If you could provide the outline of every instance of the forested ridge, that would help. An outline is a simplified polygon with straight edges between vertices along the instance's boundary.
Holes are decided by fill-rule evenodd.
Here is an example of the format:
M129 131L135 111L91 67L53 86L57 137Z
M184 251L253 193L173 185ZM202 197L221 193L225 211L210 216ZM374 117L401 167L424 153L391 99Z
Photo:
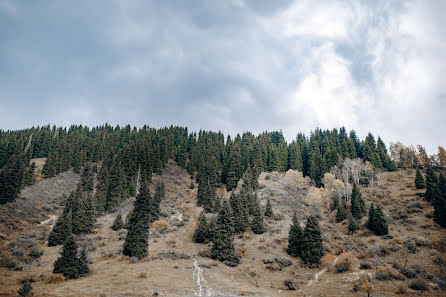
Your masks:
M252 168L255 176L263 171L284 171L291 169L302 171L305 176L309 176L317 186L322 186L323 175L344 158L354 158L359 157L371 162L375 168L394 170L396 166L389 157L385 144L381 138L376 139L371 133L361 141L353 130L348 133L345 128L329 130L314 130L309 137L301 133L290 143L286 142L281 132L265 132L256 136L249 132L232 138L220 132L203 131L189 132L187 128L174 126L158 129L145 126L140 129L129 127L111 126L107 124L99 127L72 126L68 128L46 126L16 131L0 131L0 185L1 193L0 204L14 200L22 187L34 181L33 172L34 166L29 164L32 158L48 157L42 172L46 179L71 169L78 173L86 163L102 163L98 175L99 182L97 195L105 205L100 206L105 209L114 207L119 201L135 194L136 180L137 175L150 182L151 173L160 171L169 159L175 159L178 165L187 169L191 176L196 171L196 179L199 183L205 180L214 186L225 184L228 190L233 189L248 167Z

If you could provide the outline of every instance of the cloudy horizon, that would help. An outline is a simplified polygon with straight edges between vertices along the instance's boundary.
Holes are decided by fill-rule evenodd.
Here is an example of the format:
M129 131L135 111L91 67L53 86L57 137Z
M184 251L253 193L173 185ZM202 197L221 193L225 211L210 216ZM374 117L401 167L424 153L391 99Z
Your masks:
M60 126L79 124L94 126L106 123L141 127L145 124L155 127L170 125L188 126L192 131L201 129L219 131L229 134L282 130L287 140L293 139L298 132L308 133L316 128L329 129L345 126L348 130L354 129L362 139L370 131L376 136L380 135L387 143L400 141L407 145L423 144L430 153L436 153L438 145L445 146L446 106L446 26L442 16L446 8L446 1L293 1L289 0L271 1L238 0L230 1L43 1L37 2L0 0L0 129L18 129L51 123Z

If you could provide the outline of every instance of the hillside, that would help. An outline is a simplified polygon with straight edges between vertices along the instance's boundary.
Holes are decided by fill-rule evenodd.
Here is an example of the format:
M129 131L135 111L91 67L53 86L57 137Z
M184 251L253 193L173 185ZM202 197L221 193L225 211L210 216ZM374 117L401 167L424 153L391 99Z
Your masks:
M283 173L269 172L260 174L258 196L262 206L269 197L276 218L266 220L267 232L258 236L248 231L236 236L235 247L242 260L241 264L236 267L230 267L207 257L211 244L198 244L193 242L193 236L202 207L196 206L197 190L188 188L191 182L189 174L173 162L168 162L162 173L167 195L161 203L161 218L151 227L149 241L149 257L136 262L122 255L121 251L125 232L110 230L117 212L113 212L100 216L90 234L82 235L78 238L81 245L86 245L91 262L91 275L74 280L64 281L52 274L53 263L59 255L62 246L50 247L46 246L47 236L52 224L45 220L48 216L60 214L61 208L54 206L60 196L73 189L78 177L68 172L40 182L22 191L21 198L13 203L24 205L23 201L31 201L28 210L33 209L32 216L18 228L8 228L2 239L2 263L23 259L25 264L16 269L0 268L0 296L16 296L22 280L32 280L35 296L327 296L350 295L361 276L369 277L374 290L371 296L411 296L419 293L408 287L417 275L428 280L429 289L423 296L444 296L444 269L437 263L445 256L446 234L432 219L433 207L419 196L422 190L416 190L413 184L415 172L410 170L383 173L380 186L360 187L367 209L372 202L382 207L389 223L389 236L376 236L364 227L358 232L349 236L347 229L347 221L336 223L336 211L330 211L332 190L311 188L309 178L304 178L300 172L292 170ZM311 268L301 264L299 259L286 254L288 232L294 210L302 220L309 214L315 214L320 220L326 254L320 266ZM340 263L347 258L351 267L349 271L337 274L331 264L336 261ZM124 201L118 208L125 217L132 208L134 197ZM44 254L33 261L26 259L30 249L36 249ZM290 278L297 290L289 291L283 282ZM224 187L219 187L217 193L227 198L229 194ZM9 208L5 205L1 207L3 219ZM363 289L354 293L360 296L368 296ZM413 253L407 251L412 241L414 245ZM153 184L162 177L154 174ZM361 219L361 225L366 224L367 216ZM234 191L240 191L241 181ZM50 202L51 207L42 207ZM406 275L401 273L403 267Z

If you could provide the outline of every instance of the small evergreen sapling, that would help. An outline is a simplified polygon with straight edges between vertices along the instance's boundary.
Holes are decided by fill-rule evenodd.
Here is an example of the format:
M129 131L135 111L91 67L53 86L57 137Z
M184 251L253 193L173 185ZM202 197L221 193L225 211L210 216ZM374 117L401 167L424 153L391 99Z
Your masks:
M338 204L337 208L336 221L337 222L341 222L345 220L346 216L345 206L341 204Z
M348 232L351 234L355 233L358 229L359 231L359 227L354 218L350 217L349 220L348 228Z
M112 230L117 231L124 228L124 224L122 218L122 214L120 213L119 212L115 219L112 226Z
M415 180L415 185L417 189L422 189L426 187L425 182L420 170L418 169L417 168Z
M267 203L265 209L264 216L269 218L273 218L274 216L272 209L271 203L269 198L267 201Z
M204 243L209 237L209 228L204 212L202 212L199 217L199 223L195 231L194 236L194 241L197 243Z

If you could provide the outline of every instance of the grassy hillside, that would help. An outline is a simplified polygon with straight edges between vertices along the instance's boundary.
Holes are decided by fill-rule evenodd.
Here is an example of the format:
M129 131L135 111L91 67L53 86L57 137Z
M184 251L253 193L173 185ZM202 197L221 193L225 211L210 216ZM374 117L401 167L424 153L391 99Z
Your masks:
M420 293L410 288L415 280L426 281L427 289L423 296L444 296L444 267L446 240L446 232L432 221L433 207L421 198L422 190L416 190L413 182L416 171L406 170L383 173L380 186L360 187L367 209L372 202L382 207L389 223L389 236L378 237L363 226L367 220L366 216L360 221L361 231L348 235L347 220L336 224L336 211L329 210L334 189L318 189L310 186L310 180L297 171L262 173L259 178L258 197L263 207L270 198L275 218L266 221L267 232L257 236L249 231L235 237L236 249L243 262L236 267L231 268L208 257L211 245L193 243L193 236L202 208L196 206L197 187L190 189L191 178L185 170L170 161L162 173L167 195L161 204L161 218L153 224L150 233L148 258L138 261L122 256L121 250L126 230L114 231L110 229L117 212L108 213L100 217L91 233L78 238L79 245L86 245L91 262L91 274L87 277L67 281L52 272L53 264L59 255L61 247L47 247L46 242L51 223L40 224L49 214L58 215L62 209L56 206L46 209L45 204L58 201L57 197L73 187L78 178L71 173L42 181L22 192L22 198L15 202L34 201L32 220L27 220L23 227L3 229L1 263L24 261L15 268L0 267L0 296L15 296L23 280L30 279L36 296L194 296L313 296L366 295L364 282L372 287L371 296L412 296ZM303 224L307 215L314 214L320 219L326 255L319 266L310 268L286 253L288 232L292 214L296 211ZM132 207L133 198L123 202L118 209L125 218ZM32 261L28 255L33 248L44 253ZM217 189L217 194L228 198L229 194L223 186ZM284 282L297 290L290 291ZM154 174L153 182L162 177Z

